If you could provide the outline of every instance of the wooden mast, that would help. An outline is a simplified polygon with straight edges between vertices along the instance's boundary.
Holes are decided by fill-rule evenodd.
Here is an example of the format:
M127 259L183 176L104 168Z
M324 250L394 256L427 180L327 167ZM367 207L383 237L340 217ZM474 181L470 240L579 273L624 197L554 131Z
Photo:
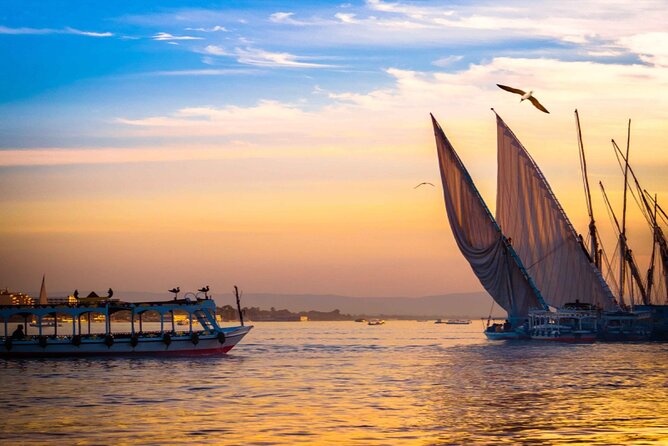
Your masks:
M589 218L590 252L591 259L599 270L601 269L601 256L599 252L599 248L598 239L593 211L590 188L588 178L587 167L581 129L578 111L576 108L575 113L579 150L582 174Z
M630 141L630 131L631 121L629 118L627 134L627 143L625 160L624 179L623 206L621 231L620 236L620 304L624 305L624 288L626 269L626 214L627 200L628 178L629 159ZM631 306L632 308L634 302L630 301Z

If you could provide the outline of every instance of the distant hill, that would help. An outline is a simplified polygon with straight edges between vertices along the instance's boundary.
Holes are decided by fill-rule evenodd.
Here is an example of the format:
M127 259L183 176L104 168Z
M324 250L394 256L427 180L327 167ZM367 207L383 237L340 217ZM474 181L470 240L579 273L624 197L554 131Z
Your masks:
M273 307L278 310L285 309L295 312L312 310L325 312L337 309L342 313L357 315L379 316L383 315L410 316L438 318L456 317L467 318L487 317L492 303L491 297L485 293L460 293L412 298L406 297L354 297L334 295L246 293L242 297L242 307L259 307L263 309L269 309ZM167 299L171 297L168 293L153 293L116 291L114 297L129 301ZM214 294L217 305L235 305L233 294ZM495 304L494 316L502 317L506 314Z

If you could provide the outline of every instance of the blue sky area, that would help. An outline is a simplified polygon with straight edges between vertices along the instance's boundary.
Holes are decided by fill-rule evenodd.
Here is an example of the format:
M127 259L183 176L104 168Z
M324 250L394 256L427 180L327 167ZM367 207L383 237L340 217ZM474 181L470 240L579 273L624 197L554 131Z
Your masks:
M545 32L525 28L514 19L533 21L541 16L562 14L557 5L533 9L530 3L516 2L512 8L502 8L491 2L266 2L189 2L183 1L137 2L4 1L0 19L0 52L4 66L0 73L1 146L5 148L56 147L110 145L110 139L87 131L92 126L105 129L115 117L138 118L194 105L221 106L250 106L262 99L301 103L304 109L317 108L332 101L321 91L362 93L389 86L395 81L385 72L389 68L427 72L452 72L502 56L552 57L561 60L590 60L591 46L609 46L614 39L595 34L585 37L559 30L559 24ZM636 63L638 56L622 48L592 57L599 62ZM607 15L623 14L611 8ZM582 15L592 12L583 4ZM125 141L116 140L114 145L123 146Z

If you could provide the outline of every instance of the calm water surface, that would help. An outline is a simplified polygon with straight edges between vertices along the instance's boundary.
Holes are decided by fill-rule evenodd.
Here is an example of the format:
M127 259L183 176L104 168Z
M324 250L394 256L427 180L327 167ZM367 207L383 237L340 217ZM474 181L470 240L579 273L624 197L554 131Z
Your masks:
M250 335L227 356L196 358L106 358L63 360L0 360L0 444L176 444L184 442L218 444L348 444L371 445L432 444L556 444L668 444L668 344L622 344L560 345L524 342L486 342L479 322L464 327L392 320L382 327L350 322L257 323Z

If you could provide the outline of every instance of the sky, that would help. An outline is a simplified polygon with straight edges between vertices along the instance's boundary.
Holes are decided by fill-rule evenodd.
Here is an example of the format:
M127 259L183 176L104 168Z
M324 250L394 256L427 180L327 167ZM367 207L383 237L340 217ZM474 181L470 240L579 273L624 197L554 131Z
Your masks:
M594 196L594 210L608 251L614 251L615 236L596 183L603 180L616 212L621 213L622 178L609 140L625 145L627 124L631 118L631 162L645 187L661 199L667 195L668 63L667 1L580 1L575 4L544 1L369 1L343 2L232 1L92 2L3 0L0 10L0 263L0 287L35 292L46 273L48 290L88 290L165 291L175 286L188 291L208 284L215 293L229 292L235 283L248 292L338 294L356 296L416 296L483 290L455 245L446 220L429 112L436 115L492 210L495 204L496 154L494 107L533 155L578 231L586 233L587 217L581 180L573 111L579 109ZM629 243L643 269L647 265L651 233L634 204L629 207ZM544 114L495 86L499 83L533 91L551 113ZM424 180L437 185L413 189Z

